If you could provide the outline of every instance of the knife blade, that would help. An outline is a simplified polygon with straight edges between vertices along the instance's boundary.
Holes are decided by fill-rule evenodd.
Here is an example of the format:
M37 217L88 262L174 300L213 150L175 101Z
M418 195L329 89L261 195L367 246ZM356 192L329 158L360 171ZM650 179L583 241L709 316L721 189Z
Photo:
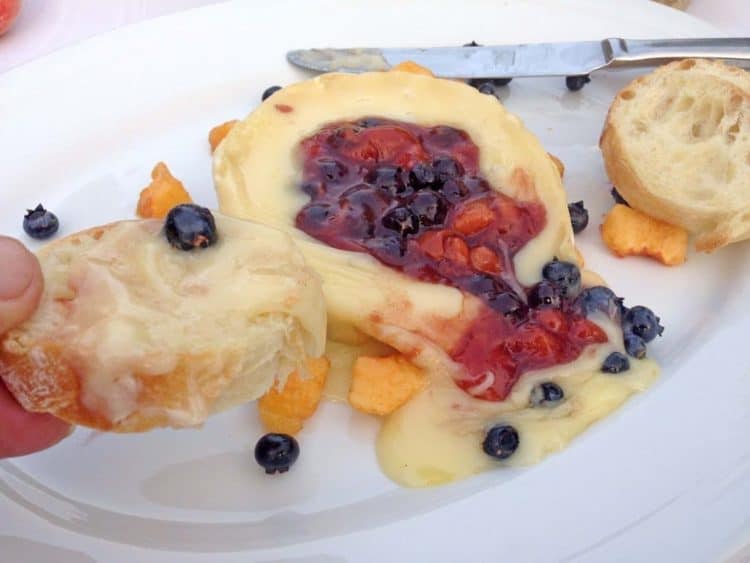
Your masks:
M750 38L722 38L631 40L619 38L610 38L599 41L594 41L465 47L304 49L287 52L287 59L296 66L320 72L342 71L354 73L388 69L404 61L412 61L428 68L438 76L449 78L501 78L586 75L607 67L653 66L672 60L691 57L702 58L715 58L750 63Z

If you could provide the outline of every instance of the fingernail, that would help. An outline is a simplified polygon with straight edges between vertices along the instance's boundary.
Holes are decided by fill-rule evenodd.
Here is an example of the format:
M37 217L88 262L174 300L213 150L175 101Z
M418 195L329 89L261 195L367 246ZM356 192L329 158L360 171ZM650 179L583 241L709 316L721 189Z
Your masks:
M11 300L20 297L30 285L33 279L34 267L33 259L28 250L20 243L12 238L0 237L0 300Z

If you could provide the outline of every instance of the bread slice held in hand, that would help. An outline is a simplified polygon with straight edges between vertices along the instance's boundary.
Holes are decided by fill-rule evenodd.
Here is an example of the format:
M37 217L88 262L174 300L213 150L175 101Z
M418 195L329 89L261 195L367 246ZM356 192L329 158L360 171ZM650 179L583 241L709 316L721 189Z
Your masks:
M217 241L206 248L182 250L169 244L161 220L123 221L77 233L48 245L39 252L46 287L38 310L28 322L7 334L0 344L0 377L26 410L51 413L69 422L102 430L137 432L163 426L184 427L202 424L210 414L257 398L278 380L282 381L308 357L318 357L324 350L326 314L320 284L288 236L272 228L215 214Z
M649 215L684 228L694 235L696 249L703 251L712 251L730 243L750 238L750 73L715 61L687 59L666 65L632 82L618 94L609 111L600 142L607 172L612 182L631 206Z

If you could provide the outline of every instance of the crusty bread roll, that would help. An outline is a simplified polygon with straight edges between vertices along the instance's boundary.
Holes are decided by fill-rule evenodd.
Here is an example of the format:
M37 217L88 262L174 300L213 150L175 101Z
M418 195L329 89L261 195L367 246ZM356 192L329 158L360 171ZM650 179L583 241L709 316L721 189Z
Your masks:
M325 311L319 279L310 270L288 236L274 229L216 214L219 242L208 248L187 252L175 249L165 240L160 220L124 221L78 233L50 244L38 253L46 284L41 303L33 318L7 335L0 344L0 377L26 410L51 413L71 423L118 432L139 432L162 426L184 427L202 424L210 413L258 398L277 380L303 364L305 357L322 355L325 339Z
M750 73L717 61L687 59L666 65L632 82L618 94L609 111L600 142L607 172L612 182L630 205L652 216L684 228L695 235L695 247L705 252L750 237L750 99Z

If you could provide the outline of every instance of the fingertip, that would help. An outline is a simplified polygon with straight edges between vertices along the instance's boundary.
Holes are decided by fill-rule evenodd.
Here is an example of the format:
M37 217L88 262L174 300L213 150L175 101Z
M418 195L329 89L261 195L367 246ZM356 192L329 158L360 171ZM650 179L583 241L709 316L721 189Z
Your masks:
M0 334L6 332L24 321L31 316L38 305L43 289L43 278L41 269L38 259L18 241L8 237L0 236L0 261L3 265L3 270L0 274Z

